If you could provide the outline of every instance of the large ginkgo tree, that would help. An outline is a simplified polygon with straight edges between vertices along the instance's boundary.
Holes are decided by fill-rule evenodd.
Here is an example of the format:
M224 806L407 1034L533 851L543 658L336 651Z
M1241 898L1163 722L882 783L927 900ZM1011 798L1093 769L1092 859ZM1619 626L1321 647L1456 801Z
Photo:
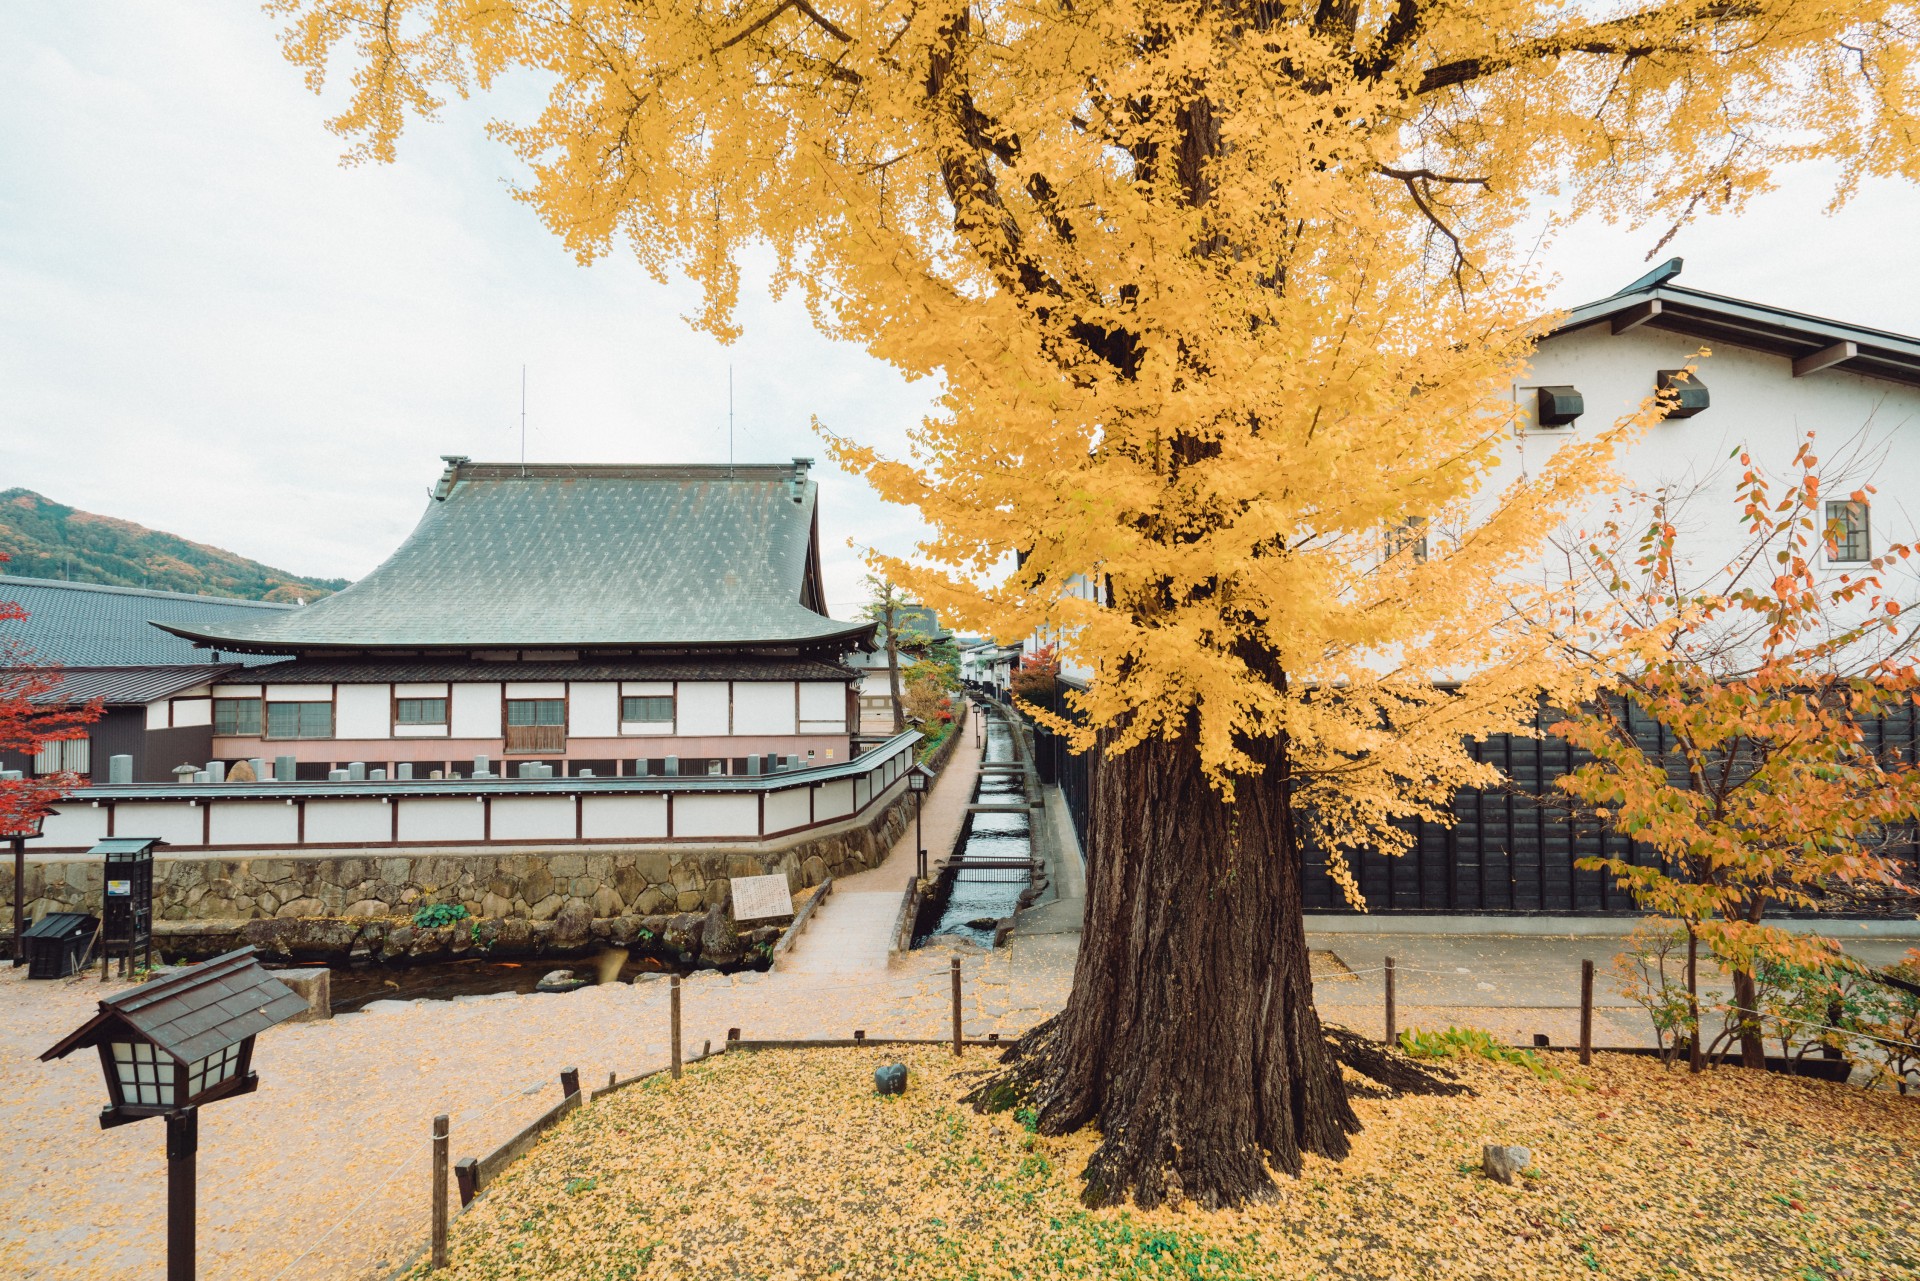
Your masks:
M1528 724L1552 662L1503 628L1542 535L1605 476L1611 433L1597 432L1497 493L1490 479L1513 438L1511 389L1538 330L1538 219L1603 215L1646 226L1645 242L1697 215L1741 207L1784 162L1827 160L1843 195L1868 175L1917 173L1914 5L1810 0L1318 0L274 0L288 55L313 79L350 75L350 102L334 122L357 158L390 159L405 124L512 71L540 76L544 108L493 126L529 167L519 194L583 261L624 248L661 276L685 272L705 289L704 327L730 334L744 249L771 246L780 286L800 290L821 328L938 387L905 457L883 457L846 424L827 424L835 453L889 498L918 506L932 532L915 561L879 567L948 617L1009 639L1047 625L1096 677L1077 710L1082 746L1101 750L1089 844L1091 892L1073 993L1065 1012L1021 1042L1010 1071L1049 1133L1097 1123L1103 1139L1086 1172L1088 1200L1225 1204L1262 1196L1308 1152L1341 1156L1357 1124L1312 1005L1297 875L1301 843L1396 845L1398 818L1439 814L1452 789L1489 780L1461 740Z

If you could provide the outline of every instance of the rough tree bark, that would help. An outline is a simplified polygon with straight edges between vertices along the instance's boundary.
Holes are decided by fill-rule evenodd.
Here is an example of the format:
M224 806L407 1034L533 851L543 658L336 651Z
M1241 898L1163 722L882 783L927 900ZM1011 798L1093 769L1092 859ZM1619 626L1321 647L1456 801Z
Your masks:
M1269 1198L1275 1190L1269 1168L1298 1174L1303 1152L1341 1158L1358 1124L1314 1008L1302 915L1294 825L1285 800L1284 753L1273 745L1262 777L1240 780L1235 804L1226 804L1203 775L1194 743L1152 740L1118 756L1103 755L1093 773L1087 912L1072 993L1065 1010L1011 1047L1006 1074L973 1096L987 1102L995 1089L1017 1095L1037 1112L1040 1132L1059 1135L1095 1121L1104 1139L1086 1169L1085 1201L1102 1206L1131 1199L1144 1208L1183 1198L1210 1208Z

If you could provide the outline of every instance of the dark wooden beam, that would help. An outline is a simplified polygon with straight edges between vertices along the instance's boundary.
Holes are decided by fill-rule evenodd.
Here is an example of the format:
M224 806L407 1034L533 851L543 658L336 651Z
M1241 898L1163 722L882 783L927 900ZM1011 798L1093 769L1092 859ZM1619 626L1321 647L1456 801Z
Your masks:
M1612 334L1619 335L1641 326L1659 316L1663 309L1662 301L1656 298L1647 301L1629 310L1616 315L1612 321Z
M1828 347L1793 360L1792 369L1794 378L1802 378L1838 365L1859 355L1857 345L1851 341L1841 341Z

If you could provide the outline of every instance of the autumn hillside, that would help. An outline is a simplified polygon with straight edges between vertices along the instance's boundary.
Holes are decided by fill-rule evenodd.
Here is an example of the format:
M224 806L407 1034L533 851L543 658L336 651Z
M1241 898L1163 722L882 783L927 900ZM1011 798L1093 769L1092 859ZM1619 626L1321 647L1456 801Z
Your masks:
M0 571L19 575L249 599L283 601L324 596L345 586L347 580L302 578L219 549L122 520L73 509L21 487L0 491L0 551L10 558Z

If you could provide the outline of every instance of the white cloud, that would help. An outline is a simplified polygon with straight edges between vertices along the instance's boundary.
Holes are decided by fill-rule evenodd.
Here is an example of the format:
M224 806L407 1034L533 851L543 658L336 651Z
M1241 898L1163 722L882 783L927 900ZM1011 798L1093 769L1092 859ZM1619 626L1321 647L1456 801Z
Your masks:
M733 365L741 460L822 454L808 420L897 449L931 396L856 349L820 338L797 303L748 292L745 338L729 350L682 321L695 302L686 285L660 286L621 256L583 270L505 189L513 158L480 134L478 107L456 105L445 124L414 129L394 166L342 167L340 141L322 128L329 108L280 56L273 24L253 8L211 0L120 0L0 10L0 297L0 482L221 546L302 574L360 576L411 529L444 452L511 459L518 451L520 365L530 370L529 456L536 460L724 461L727 366ZM1818 217L1826 190L1816 175L1804 175L1745 217L1685 231L1666 252L1689 256L1685 284L1920 333L1920 244L1910 237L1913 191L1883 183L1837 220ZM912 548L914 515L879 503L857 480L822 469L828 593L840 614L864 595L849 536L896 553ZM1657 236L1583 226L1564 237L1554 257L1568 304L1611 292L1646 269L1639 257Z

